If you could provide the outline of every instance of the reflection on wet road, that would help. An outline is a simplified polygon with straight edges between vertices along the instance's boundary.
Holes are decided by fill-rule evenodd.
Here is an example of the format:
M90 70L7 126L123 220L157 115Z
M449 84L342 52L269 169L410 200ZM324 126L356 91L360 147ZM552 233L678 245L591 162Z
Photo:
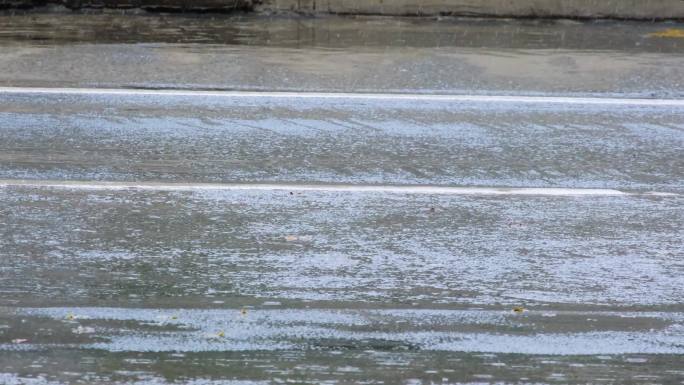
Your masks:
M680 235L684 222L681 196L487 196L358 192L231 190L168 191L30 186L5 186L1 194L3 285L0 346L14 380L41 374L55 380L83 379L85 367L97 368L94 381L166 381L205 378L257 381L269 379L344 382L355 380L396 381L410 377L424 381L481 381L530 379L537 381L584 382L600 375L615 380L646 376L636 382L669 381L681 376L679 361L684 351L684 310L681 306L682 270L677 262L683 247ZM657 375L645 374L655 367L661 369Z
M42 342L51 347L45 360L24 366L24 375L49 370L56 378L68 379L86 368L99 372L97 381L159 378L159 372L169 379L187 380L189 373L207 378L224 378L227 374L234 379L319 382L344 382L364 380L406 381L409 377L440 382L500 380L513 378L534 381L585 381L601 374L615 380L626 380L640 372L639 366L661 369L656 373L633 379L637 382L670 381L683 373L674 364L683 350L682 313L531 311L519 314L509 311L464 310L285 309L279 304L266 304L253 307L216 310L89 308L37 308L4 312L1 321L16 327L20 318L28 316L35 334L26 336L39 344L3 345L14 369L29 362ZM73 346L79 346L80 356L76 355ZM120 368L112 373L107 368Z
M248 182L388 184L526 187L612 188L645 191L683 191L684 107L680 105L600 104L528 102L374 99L356 99L341 97L263 97L241 94L237 96L105 94L101 95L0 93L0 117L3 123L3 137L0 143L0 179L40 179L196 182Z
M454 305L501 306L562 304L566 306L631 306L678 305L684 280L677 261L683 247L679 234L684 223L681 197L484 197L367 193L276 191L200 191L196 192L98 191L12 187L2 190L3 239L1 245L5 272L3 305L30 304L37 306L64 304L115 305L121 300L147 305L182 303L211 306L214 300L235 301L236 296L249 304L263 297L297 301L354 301L429 306Z

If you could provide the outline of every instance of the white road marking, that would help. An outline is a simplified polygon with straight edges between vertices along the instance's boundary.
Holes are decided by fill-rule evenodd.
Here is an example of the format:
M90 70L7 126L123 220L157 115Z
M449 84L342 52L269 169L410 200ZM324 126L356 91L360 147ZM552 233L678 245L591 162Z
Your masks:
M89 88L51 88L29 87L0 87L0 94L15 94L83 95L154 96L209 97L242 98L272 98L295 99L340 99L425 101L462 102L497 103L536 103L595 105L638 106L684 107L684 99L667 99L592 97L536 96L474 95L418 94L384 93L345 93L323 92L266 92L230 91L174 90L133 89Z
M0 180L0 188L17 187L42 188L53 188L77 190L134 190L157 191L276 191L309 192L350 192L373 193L456 195L490 195L551 196L680 196L680 194L665 192L628 192L612 189L552 188L525 188L426 186L376 185L313 184L273 183L268 184L260 183L173 183L139 182L87 181L26 180Z

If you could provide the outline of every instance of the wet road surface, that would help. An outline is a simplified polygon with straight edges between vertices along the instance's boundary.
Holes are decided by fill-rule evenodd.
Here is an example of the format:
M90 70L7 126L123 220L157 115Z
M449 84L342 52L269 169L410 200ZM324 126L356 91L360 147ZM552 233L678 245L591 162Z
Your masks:
M499 94L613 95L682 97L684 84L684 39L667 37L663 31L684 29L684 23L646 23L603 21L596 22L438 18L326 17L298 18L259 16L195 16L96 14L89 15L28 13L16 15L0 14L0 86L109 87L319 91Z
M679 24L613 23L348 18L255 20L96 15L91 18L32 14L0 18L0 198L0 384L86 384L455 383L684 383L684 103L681 99L681 42L652 36ZM159 92L125 87L323 90L322 94L177 91ZM7 86L108 86L116 90L6 88ZM369 90L385 92L401 90L406 94L342 95L328 92ZM449 93L470 90L467 96L428 96L440 90Z
M173 95L106 94L98 95L61 93L47 94L8 90L0 94L0 118L4 121L0 157L0 178L123 181L221 182L274 182L442 185L520 187L611 188L645 191L683 192L684 104L675 101L655 106L627 100L577 99L538 98L534 101L487 99L481 101L398 99L390 95L354 98L329 94L318 97L273 96L237 93L209 96L201 94Z
M684 355L683 254L684 202L682 195L683 108L677 100L659 102L622 99L426 99L377 95L365 97L259 94L162 94L53 91L46 93L4 89L0 114L3 124L0 163L0 258L3 277L0 302L0 347L6 383L41 382L235 383L276 382L560 382L681 382Z

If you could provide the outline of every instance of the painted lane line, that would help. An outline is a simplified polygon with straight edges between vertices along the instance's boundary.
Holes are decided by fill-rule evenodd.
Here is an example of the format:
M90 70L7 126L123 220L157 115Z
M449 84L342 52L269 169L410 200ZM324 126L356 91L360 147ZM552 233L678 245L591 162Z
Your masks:
M282 191L317 192L381 193L428 195L478 195L525 196L680 196L680 194L667 192L627 192L614 189L551 188L526 188L422 186L380 185L309 184L277 183L173 183L139 182L64 181L48 180L0 180L0 188L17 187L70 189L75 190L133 190L156 191Z
M365 100L408 101L473 102L478 103L525 103L548 104L593 105L640 106L684 107L684 99L615 98L611 97L573 97L551 96L481 95L417 94L385 93L345 93L323 92L273 92L227 91L177 90L131 89L93 88L51 88L29 87L0 87L0 95L46 94L51 95L118 96L149 96L172 97L209 97L232 98L271 98L294 99L342 99Z

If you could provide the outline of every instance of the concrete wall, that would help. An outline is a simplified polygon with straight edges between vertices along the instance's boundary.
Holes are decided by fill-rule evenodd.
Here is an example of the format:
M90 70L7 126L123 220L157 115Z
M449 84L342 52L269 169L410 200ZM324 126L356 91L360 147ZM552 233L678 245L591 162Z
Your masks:
M264 12L294 12L308 14L322 14L326 13L347 14L396 15L445 15L468 16L601 18L654 19L684 19L684 0L0 0L0 6L43 5L47 3L64 4L71 8L90 7L109 7L114 8L131 7L188 10L254 10Z
M684 0L266 0L257 8L263 10L279 11L288 10L307 13L379 14L384 15L458 15L471 16L530 17L615 18L654 19L684 18Z

